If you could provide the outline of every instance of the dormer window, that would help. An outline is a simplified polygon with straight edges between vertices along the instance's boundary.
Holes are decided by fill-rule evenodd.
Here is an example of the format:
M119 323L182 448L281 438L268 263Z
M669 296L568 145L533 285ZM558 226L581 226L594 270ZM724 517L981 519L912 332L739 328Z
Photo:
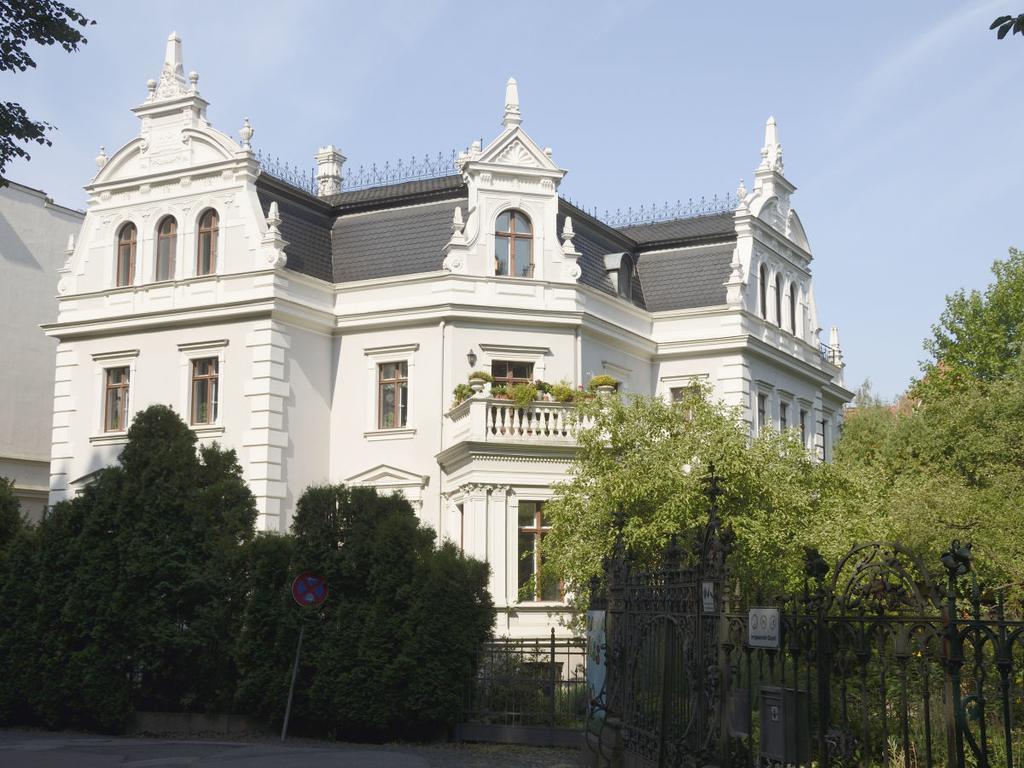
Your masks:
M157 231L157 242L155 272L154 279L158 281L165 281L174 278L174 266L176 249L177 229L177 223L173 216L166 216L160 221Z
M135 225L129 222L122 226L118 235L116 272L115 277L117 287L133 285L134 281L134 273L137 243L137 229Z
M217 212L210 208L200 217L198 230L196 274L200 276L212 274L216 271L219 219Z
M499 215L496 222L495 241L495 276L533 277L532 244L532 228L530 220L523 212L516 210L508 210Z

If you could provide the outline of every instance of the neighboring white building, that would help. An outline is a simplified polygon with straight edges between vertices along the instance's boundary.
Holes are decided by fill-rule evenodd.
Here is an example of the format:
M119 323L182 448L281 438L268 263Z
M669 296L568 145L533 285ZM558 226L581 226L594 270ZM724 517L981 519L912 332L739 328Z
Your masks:
M39 324L52 321L56 311L57 272L67 257L68 240L80 230L84 214L56 204L42 191L11 182L0 188L0 362L0 394L0 476L12 479L24 513L31 519L38 519L46 508L49 482L52 425L55 340L47 338Z
M475 141L446 175L355 189L343 182L345 158L332 146L318 151L315 194L262 168L251 148L252 127L244 121L237 141L208 124L195 73L184 76L179 39L171 35L160 80L150 80L146 100L133 110L141 122L140 135L109 157L100 152L81 238L61 277L58 321L46 329L58 341L50 500L70 497L119 454L130 414L154 402L173 405L202 438L235 448L259 507L261 529L287 531L296 500L310 483L343 482L403 492L427 524L492 565L491 591L499 610L498 633L533 634L549 626L558 601L519 599L519 585L534 567L529 553L543 535L542 504L565 471L575 448L563 421L570 406L542 402L524 412L481 394L452 409L452 389L480 367L506 377L585 385L594 374L610 373L630 392L670 394L694 380L708 381L723 401L741 407L754 429L767 422L801 428L808 448L827 454L846 400L838 338L821 346L806 237L790 201L794 188L784 175L774 121L770 121L751 193L741 189L729 210L628 226L612 227L558 197L564 169L523 131L516 82L507 84L502 130L486 147Z

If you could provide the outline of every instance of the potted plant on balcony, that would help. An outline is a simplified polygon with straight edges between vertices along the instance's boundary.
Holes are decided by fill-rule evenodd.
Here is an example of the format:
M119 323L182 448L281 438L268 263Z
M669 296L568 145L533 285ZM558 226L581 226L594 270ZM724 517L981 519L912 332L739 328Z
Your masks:
M453 408L457 406L474 395L474 393L470 385L464 383L460 383L453 389L453 402L451 407Z
M577 393L568 382L563 381L551 386L550 393L555 401L561 403L570 403L574 401Z
M599 395L608 395L616 391L619 382L612 376L606 374L603 374L592 377L588 385L591 392L595 392Z
M533 384L527 383L519 383L511 386L507 390L509 397L517 407L522 408L529 407L533 401L537 399L538 393L537 387Z
M493 377L486 371L477 370L470 373L468 379L469 385L474 393L482 393L487 383L493 382Z

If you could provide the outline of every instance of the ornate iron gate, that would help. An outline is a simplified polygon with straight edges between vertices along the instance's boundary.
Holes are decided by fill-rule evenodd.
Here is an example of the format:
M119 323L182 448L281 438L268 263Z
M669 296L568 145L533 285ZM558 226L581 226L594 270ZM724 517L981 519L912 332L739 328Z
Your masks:
M606 722L618 728L618 745L611 763L627 766L762 766L871 767L1021 768L1024 764L1024 619L1007 617L1002 596L982 593L972 571L970 547L955 542L941 558L946 578L938 580L912 552L897 544L878 542L855 546L832 568L814 552L807 555L805 586L799 595L759 596L756 585L737 585L729 581L726 561L730 536L718 519L712 487L710 519L693 553L682 553L674 539L658 569L642 571L632 566L619 534L606 570L608 624ZM753 647L749 633L749 607L776 607L780 623L778 647Z

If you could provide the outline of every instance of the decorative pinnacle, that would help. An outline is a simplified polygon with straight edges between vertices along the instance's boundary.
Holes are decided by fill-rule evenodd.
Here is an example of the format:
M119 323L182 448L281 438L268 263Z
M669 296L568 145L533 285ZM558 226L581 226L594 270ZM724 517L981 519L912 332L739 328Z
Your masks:
M70 233L68 239L66 249L66 253L70 255L74 252L75 248L75 238L74 233Z
M456 206L454 210L453 219L451 226L451 231L453 235L462 233L464 226L463 216L461 206Z
M745 207L746 203L745 199L747 194L747 188L746 190L744 179L741 177L736 192L738 200L737 208L741 208Z
M515 79L510 77L506 85L505 104L503 120L503 126L507 128L521 124L522 119L521 116L517 83Z
M764 146L761 151L762 158L760 169L772 170L782 174L783 171L782 146L778 141L778 136L777 125L774 117L770 116L766 122Z
M281 221L279 213L279 207L277 201L272 201L266 219L269 230L274 233L278 232Z
M104 167L108 159L105 153L105 147L101 146L98 154L95 159L96 166L100 169Z
M566 216L564 221L563 228L561 235L563 242L571 241L575 235L571 217Z

